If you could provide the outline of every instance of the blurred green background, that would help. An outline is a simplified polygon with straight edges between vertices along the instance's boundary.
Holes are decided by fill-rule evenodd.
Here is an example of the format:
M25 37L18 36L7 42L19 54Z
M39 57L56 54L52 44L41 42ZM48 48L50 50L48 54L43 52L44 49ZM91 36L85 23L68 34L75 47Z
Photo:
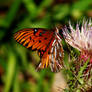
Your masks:
M0 0L0 92L53 92L52 90L52 86L54 81L54 77L56 74L51 72L49 68L39 71L41 72L36 72L35 68L38 63L40 59L36 52L29 51L29 50L18 44L17 44L13 38L13 34L19 30L19 29L26 28L45 28L50 29L55 27L56 25L60 24L64 25L69 23L68 22L69 20L73 22L73 23L77 23L78 20L82 20L83 18L87 18L88 20L91 16L92 18L92 0ZM68 61L67 57L67 53L65 53L65 58L66 62ZM64 49L66 49L66 47L63 43Z

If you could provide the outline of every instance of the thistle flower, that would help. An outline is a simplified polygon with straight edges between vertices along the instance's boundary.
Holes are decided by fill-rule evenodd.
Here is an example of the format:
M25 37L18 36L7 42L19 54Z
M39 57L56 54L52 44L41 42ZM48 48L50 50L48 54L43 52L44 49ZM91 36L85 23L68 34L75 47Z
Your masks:
M69 26L70 32L66 26L64 30L63 28L63 34L66 42L73 47L77 49L81 52L80 56L82 60L83 59L85 61L87 61L89 59L90 60L90 64L92 64L92 24L91 20L87 21L83 21L81 28L78 27L81 25L77 24L75 30L69 22Z

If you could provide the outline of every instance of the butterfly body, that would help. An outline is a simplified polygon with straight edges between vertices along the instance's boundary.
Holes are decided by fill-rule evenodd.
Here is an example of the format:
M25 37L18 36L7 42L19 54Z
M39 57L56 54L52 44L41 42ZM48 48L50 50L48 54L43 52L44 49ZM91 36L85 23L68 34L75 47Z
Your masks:
M30 49L38 51L38 53L40 57L41 58L40 63L37 68L37 70L44 69L42 68L48 67L49 64L50 66L50 67L53 72L57 72L62 68L63 64L63 50L61 42L61 36L59 35L59 31L57 28L54 32L54 29L53 31L40 28L31 28L27 29L24 29L19 31L14 34L14 37L17 42L21 44L27 48L32 48Z

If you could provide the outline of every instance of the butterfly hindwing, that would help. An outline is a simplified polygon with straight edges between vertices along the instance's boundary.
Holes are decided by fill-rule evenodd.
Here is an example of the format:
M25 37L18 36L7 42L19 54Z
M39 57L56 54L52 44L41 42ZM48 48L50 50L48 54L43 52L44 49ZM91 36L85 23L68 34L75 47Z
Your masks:
M54 43L50 51L50 58L49 56L51 70L54 72L56 72L60 71L60 70L63 66L63 57L64 57L62 45L58 40L59 39L55 39L54 42Z

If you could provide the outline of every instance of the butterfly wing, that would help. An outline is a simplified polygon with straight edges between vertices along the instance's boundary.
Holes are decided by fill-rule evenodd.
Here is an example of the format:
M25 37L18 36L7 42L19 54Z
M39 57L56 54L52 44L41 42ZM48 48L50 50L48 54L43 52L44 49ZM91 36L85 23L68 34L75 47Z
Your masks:
M28 29L24 29L19 31L14 34L14 37L17 42L21 44L27 48L31 48L33 50L37 50L40 56L41 60L41 61L38 67L37 66L37 70L44 69L42 68L48 67L49 64L50 66L50 67L53 72L57 72L61 69L62 65L61 61L62 63L63 54L62 54L63 52L61 43L60 43L58 38L55 38L55 35L53 31L43 29L39 28L30 28ZM56 57L57 55L57 59ZM56 53L58 54L55 54Z
M62 67L64 66L63 63L63 56L64 58L63 48L61 42L60 43L58 39L55 39L53 42L52 47L50 51L50 57L49 55L50 65L52 72L59 72Z
M49 63L46 63L49 61L46 60L47 56L46 52L45 54L47 46L50 47L48 46L50 42L53 37L53 33L55 32L49 30L38 28L27 28L29 29L24 29L19 31L14 34L14 37L17 42L21 44L27 48L31 48L31 50L37 50L39 55L41 59L41 64L39 65L40 67L39 66L40 69L45 68L45 64L47 67Z
M21 44L27 48L31 48L33 50L37 50L40 54L38 55L42 56L44 51L45 51L47 46L51 39L53 34L53 32L45 29L39 29L41 28L36 29L38 28L32 28L34 29L30 28L28 29L24 29L19 31L14 34L14 37L17 42Z

